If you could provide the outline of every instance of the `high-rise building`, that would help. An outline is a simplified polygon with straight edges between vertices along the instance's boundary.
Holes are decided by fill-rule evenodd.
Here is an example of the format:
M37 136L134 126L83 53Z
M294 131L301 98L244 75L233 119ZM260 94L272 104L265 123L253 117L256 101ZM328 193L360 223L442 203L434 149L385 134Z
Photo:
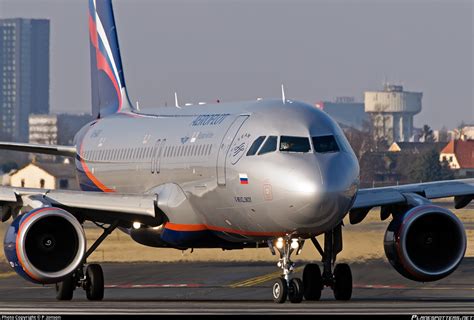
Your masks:
M50 24L48 19L31 19L15 18L13 19L0 19L0 140L9 139L9 140L27 142L29 133L28 126L28 117L30 113L39 114L49 114L49 46Z

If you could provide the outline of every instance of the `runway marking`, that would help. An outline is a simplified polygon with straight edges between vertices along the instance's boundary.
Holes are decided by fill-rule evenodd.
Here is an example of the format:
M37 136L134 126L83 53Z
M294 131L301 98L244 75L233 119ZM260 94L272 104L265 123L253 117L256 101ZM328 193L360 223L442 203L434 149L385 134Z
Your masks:
M354 284L353 286L354 288L371 289L405 289L408 288L404 285L392 285L374 284Z
M256 277L245 280L228 285L227 287L233 288L244 287L250 287L275 279L279 278L281 275L281 271L277 271L275 272ZM294 270L295 273L300 271L304 268L303 267L299 267Z
M199 284L123 284L119 285L113 284L103 286L106 288L118 288L122 289L137 288L196 288L203 287L203 285Z

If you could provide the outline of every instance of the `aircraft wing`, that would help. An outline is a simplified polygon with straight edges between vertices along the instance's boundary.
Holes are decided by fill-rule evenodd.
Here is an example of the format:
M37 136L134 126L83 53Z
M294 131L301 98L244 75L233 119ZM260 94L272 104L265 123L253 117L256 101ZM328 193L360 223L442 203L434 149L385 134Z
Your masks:
M75 157L77 152L75 146L50 145L33 144L25 143L0 142L0 149L16 151L35 153L45 154L49 154L61 156Z
M463 179L459 180L453 180L423 183L402 185L398 186L376 188L360 189L357 193L356 199L350 211L350 220L351 224L356 224L362 221L373 207L381 206L381 219L389 217L389 207L395 205L405 205L410 203L417 197L420 199L432 199L448 197L454 197L455 208L459 209L469 204L470 201L474 199L474 179Z
M157 195L153 194L138 195L134 194L103 193L97 192L57 190L30 188L0 187L0 205L2 209L0 213L0 217L3 222L8 220L12 216L17 215L20 209L25 206L33 208L48 206L52 206L62 208L74 215L79 220L87 220L104 223L110 223L118 221L120 226L125 227L129 227L135 222L139 222L147 225L154 226L160 225L165 214L157 207Z

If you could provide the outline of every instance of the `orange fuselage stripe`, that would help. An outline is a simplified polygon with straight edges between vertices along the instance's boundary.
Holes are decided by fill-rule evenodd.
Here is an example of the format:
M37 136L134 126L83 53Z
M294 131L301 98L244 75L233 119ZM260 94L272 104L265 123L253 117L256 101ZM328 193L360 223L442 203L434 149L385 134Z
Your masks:
M232 233L241 235L252 236L282 236L286 234L285 232L265 232L251 231L237 230L229 228L220 227L202 224L176 224L167 222L164 226L164 228L169 230L186 232L199 231L215 231Z
M89 169L85 161L82 156L83 152L83 143L82 141L79 153L79 158L84 170L84 171L89 179L100 189L104 192L115 192L115 190L107 187L94 176Z

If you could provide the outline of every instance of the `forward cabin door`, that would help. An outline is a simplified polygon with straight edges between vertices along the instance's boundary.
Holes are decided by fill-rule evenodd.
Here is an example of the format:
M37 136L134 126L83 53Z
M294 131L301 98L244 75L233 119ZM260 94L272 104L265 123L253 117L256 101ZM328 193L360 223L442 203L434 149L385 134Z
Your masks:
M219 148L217 160L217 181L219 185L226 185L226 159L228 155L229 149L232 144L234 139L242 125L246 121L249 116L239 116L231 125L224 136Z

